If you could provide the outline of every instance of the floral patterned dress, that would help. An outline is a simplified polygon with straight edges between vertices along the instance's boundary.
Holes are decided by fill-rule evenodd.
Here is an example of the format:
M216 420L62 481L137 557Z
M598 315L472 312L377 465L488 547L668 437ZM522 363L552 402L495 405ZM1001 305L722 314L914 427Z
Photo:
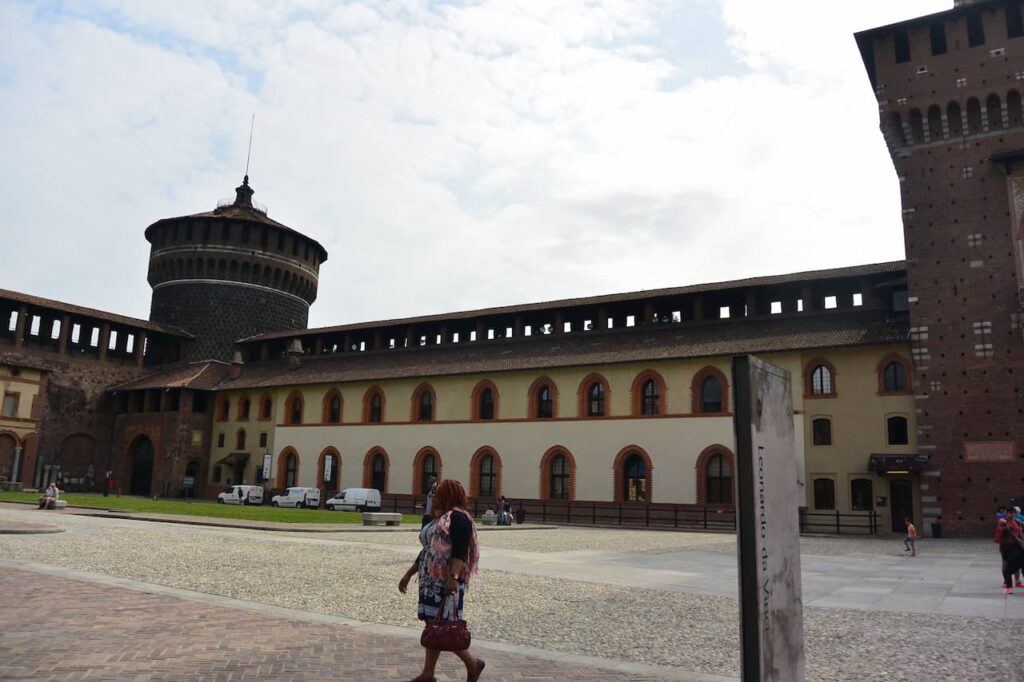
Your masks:
M472 528L470 556L470 560L459 577L455 613L451 613L451 606L446 604L445 588L452 554L451 519L452 512L449 512L429 523L420 531L420 541L423 548L418 559L419 565L418 579L419 591L417 615L420 620L432 620L437 617L438 609L444 606L443 618L453 620L462 620L465 594L469 575L475 567L475 559L478 555L475 528Z

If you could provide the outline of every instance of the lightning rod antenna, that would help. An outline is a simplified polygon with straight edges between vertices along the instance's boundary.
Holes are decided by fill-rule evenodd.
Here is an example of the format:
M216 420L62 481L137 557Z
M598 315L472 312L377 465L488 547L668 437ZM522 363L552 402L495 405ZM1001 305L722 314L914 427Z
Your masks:
M250 132L248 147L246 166L245 173L246 178L248 177L251 154L251 149L253 133L254 125L255 114L253 113L251 121Z

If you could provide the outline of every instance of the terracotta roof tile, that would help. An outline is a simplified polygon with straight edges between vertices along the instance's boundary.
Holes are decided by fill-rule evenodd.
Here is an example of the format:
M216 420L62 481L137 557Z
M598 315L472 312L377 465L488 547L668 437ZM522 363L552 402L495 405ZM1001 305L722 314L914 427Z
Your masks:
M187 388L197 390L212 390L218 387L228 375L230 368L228 364L217 361L207 361L186 364L152 374L112 387L109 391L175 388Z

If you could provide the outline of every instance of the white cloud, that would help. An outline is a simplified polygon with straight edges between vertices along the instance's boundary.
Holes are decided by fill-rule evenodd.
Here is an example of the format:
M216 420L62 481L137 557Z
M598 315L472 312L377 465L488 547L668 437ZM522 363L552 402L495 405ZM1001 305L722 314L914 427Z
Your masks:
M0 106L0 142L6 151L0 182L8 218L4 239L19 256L0 278L1 286L145 317L148 312L144 227L160 217L208 210L240 181L250 112L257 112L251 182L274 217L322 241L330 252L311 322L325 324L644 288L901 258L898 188L877 125L877 110L851 32L946 7L947 2L863 2L844 5L723 0L718 30L737 61L695 80L677 78L699 57L665 37L669 21L706 20L707 2L684 6L616 2L564 4L497 2L457 5L242 2L208 3L98 2L74 5L75 15L50 15L19 4L0 6Z

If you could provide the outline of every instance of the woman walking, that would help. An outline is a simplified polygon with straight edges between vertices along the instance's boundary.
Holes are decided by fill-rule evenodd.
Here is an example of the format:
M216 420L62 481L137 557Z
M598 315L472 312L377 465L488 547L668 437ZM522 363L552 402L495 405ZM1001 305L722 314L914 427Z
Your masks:
M999 544L1002 561L1002 570L1004 585L1004 592L1011 595L1013 590L1013 574L1024 566L1024 551L1017 540L1021 535L1021 529L1014 520L1007 518L999 519L994 537L994 541Z
M447 479L438 484L434 492L431 511L433 520L421 530L420 541L423 548L415 561L399 582L399 591L404 594L413 575L418 575L419 586L418 619L425 621L435 620L442 609L442 619L447 613L450 620L462 620L465 594L472 574L478 570L479 550L476 529L471 516L466 510L468 503L465 490L457 480ZM468 682L478 681L486 662L473 656L468 649L454 652L466 666ZM435 682L435 667L441 651L427 648L425 652L425 660L422 672L410 682ZM449 614L446 604L454 605Z

